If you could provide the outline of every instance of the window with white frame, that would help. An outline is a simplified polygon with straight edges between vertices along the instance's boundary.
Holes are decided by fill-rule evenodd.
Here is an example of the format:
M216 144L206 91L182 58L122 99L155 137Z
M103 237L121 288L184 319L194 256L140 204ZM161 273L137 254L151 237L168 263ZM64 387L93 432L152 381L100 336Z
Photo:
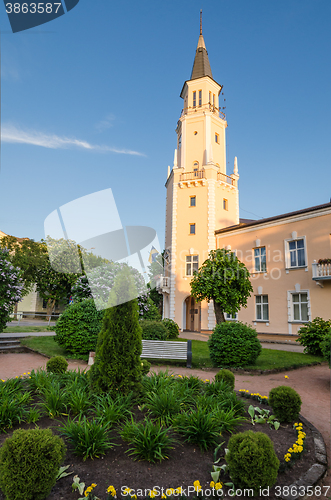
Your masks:
M299 239L286 240L286 254L287 258L286 260L287 268L292 268L303 267L307 265L306 253L305 246L305 238L297 238Z
M191 256L186 256L186 276L193 276L193 272L198 271L199 265L199 259L198 255L189 255Z
M254 251L254 258L255 272L266 272L266 248L265 246L263 247L255 248Z
M236 311L235 315L229 314L230 313L225 313L225 320L228 321L238 321L238 314Z
M268 295L257 295L256 297L255 295L256 315L256 320L259 321L269 321L269 310Z
M308 310L309 302L308 292L291 292L292 312L292 321L304 322L309 321L309 314Z

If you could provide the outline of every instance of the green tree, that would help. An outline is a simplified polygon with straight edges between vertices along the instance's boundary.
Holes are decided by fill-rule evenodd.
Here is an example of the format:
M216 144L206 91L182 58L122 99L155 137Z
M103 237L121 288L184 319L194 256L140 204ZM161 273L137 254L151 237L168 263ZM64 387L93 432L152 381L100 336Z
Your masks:
M139 324L138 299L130 300L135 294L134 282L128 266L125 266L117 276L110 294L109 307L104 313L102 329L99 333L94 364L89 372L90 381L93 388L96 392L122 393L126 394L140 389L140 383L142 376L142 370L140 357L142 350L142 332Z
M0 332L2 332L6 326L6 322L10 321L10 316L15 306L20 299L23 286L23 283L21 279L21 272L19 268L15 268L9 260L8 257L9 253L5 250L0 250Z
M36 271L42 264L45 258L45 249L42 244L33 240L26 238L25 239L17 238L8 235L0 239L0 248L8 250L8 259L12 264L12 265L21 269L21 276L23 284L22 296L27 295L33 287L36 281Z
M191 294L197 301L206 300L208 301L213 300L216 319L217 324L225 321L224 313L226 313L234 315L242 306L246 307L248 298L253 290L252 286L249 279L250 275L246 267L231 251L224 249L218 249L210 251L208 258L194 275L191 282Z
M148 286L149 290L149 296L156 306L161 316L162 316L163 302L163 295L159 293L156 289L156 281L159 276L164 274L164 261L163 256L164 252L163 250L162 254L158 254L155 259L148 267L149 282L147 286Z

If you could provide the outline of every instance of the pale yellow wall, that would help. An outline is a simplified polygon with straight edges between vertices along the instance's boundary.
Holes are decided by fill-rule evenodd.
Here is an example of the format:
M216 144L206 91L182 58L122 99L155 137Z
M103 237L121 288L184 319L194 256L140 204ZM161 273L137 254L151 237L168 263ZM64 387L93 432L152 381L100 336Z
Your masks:
M238 258L243 261L248 269L252 273L251 280L254 291L248 302L247 309L242 308L238 316L239 320L254 325L258 332L283 333L291 333L295 334L302 325L292 321L288 316L288 291L295 291L299 285L301 291L308 291L310 296L310 315L312 319L318 316L327 319L331 319L331 280L324 280L322 289L312 278L312 263L322 258L331 258L331 209L290 217L285 219L233 231L217 235L217 248L231 246L231 250L236 250ZM285 246L285 240L292 239L292 232L297 232L297 238L306 237L307 256L306 268L286 269ZM258 287L262 287L262 294L268 295L269 305L269 322L256 322L255 307L255 297L258 293ZM261 246L265 246L267 251L267 273L254 273L253 251L257 242Z

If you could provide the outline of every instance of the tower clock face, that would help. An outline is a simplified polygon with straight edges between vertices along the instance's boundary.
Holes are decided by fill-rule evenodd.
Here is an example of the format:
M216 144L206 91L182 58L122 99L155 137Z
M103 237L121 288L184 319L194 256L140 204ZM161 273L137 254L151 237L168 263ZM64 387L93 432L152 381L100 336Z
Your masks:
M169 249L166 249L164 252L164 259L167 264L169 264L171 259L171 254Z

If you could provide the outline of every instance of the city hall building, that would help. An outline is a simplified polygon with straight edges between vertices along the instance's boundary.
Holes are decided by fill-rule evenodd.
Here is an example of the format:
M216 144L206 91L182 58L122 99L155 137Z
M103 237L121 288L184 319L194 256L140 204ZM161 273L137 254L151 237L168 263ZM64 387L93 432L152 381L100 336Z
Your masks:
M327 319L331 318L331 203L256 221L239 219L238 162L234 157L232 174L226 171L226 118L219 105L219 97L223 87L214 80L200 24L200 33L191 76L184 84L180 95L183 100L183 108L176 128L177 142L172 170L168 167L166 206L165 263L165 274L159 278L157 288L163 295L163 316L175 320L182 330L198 331L214 329L215 323L213 302L197 303L191 295L190 284L193 274L207 258L210 251L219 248L230 249L245 264L251 274L251 282L254 289L246 308L242 308L233 318L226 314L226 319L234 321L239 320L253 325L259 333L272 333L295 334L302 325L318 316Z

